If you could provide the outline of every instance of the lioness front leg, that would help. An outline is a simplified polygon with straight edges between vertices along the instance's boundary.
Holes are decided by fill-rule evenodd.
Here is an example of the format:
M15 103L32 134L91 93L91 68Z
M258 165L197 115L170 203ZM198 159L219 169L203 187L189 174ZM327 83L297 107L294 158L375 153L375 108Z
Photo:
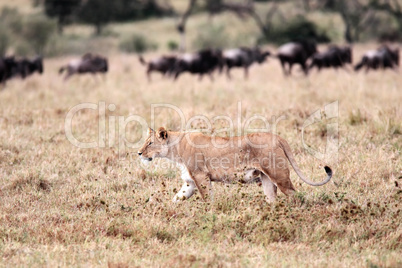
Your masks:
M265 193L267 202L272 203L273 203L276 201L277 191L277 187L266 174L262 173L261 174L261 180L264 193Z
M197 187L204 201L207 201L212 200L212 195L210 177L205 173L200 172L198 173L192 174L192 176Z
M175 203L189 198L194 194L196 186L193 180L189 181L190 180L186 181L185 181L180 190L174 197L173 200Z
M189 198L194 194L196 186L194 181L190 175L186 167L184 166L180 166L181 174L181 178L184 182L179 192L174 196L173 201L175 203Z

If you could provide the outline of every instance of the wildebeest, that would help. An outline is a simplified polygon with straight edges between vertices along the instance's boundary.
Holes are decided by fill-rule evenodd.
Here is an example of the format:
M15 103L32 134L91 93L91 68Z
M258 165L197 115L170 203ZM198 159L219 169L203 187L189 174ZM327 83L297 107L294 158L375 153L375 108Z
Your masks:
M362 59L355 67L356 72L365 66L366 73L370 68L375 70L380 68L383 69L389 68L394 69L399 66L399 48L391 48L386 45L384 45L379 48L380 49L368 51L363 55Z
M188 72L192 74L198 74L201 79L204 74L208 74L212 80L213 79L212 74L213 71L218 68L221 71L223 67L222 51L217 49L205 49L196 53L190 54L185 54L178 56L175 65L173 72L175 81L181 73Z
M67 73L63 80L66 80L74 74L90 73L94 74L98 72L102 73L106 73L108 70L108 60L104 57L91 53L87 53L79 59L71 60L67 65L63 66L58 70L60 74L65 70L67 70Z
M36 72L40 74L42 74L44 70L43 65L43 60L41 56L37 56L31 60L31 59L24 58L20 60L17 61L18 69L18 73L23 79L31 75Z
M146 71L149 82L151 79L150 74L151 76L151 72L155 72L154 71L162 73L163 76L168 75L168 76L172 74L174 70L177 58L176 56L172 55L170 56L164 56L156 58L148 62L146 62L144 58L141 56L139 56L139 60L142 64L147 66L147 71Z
M285 75L290 75L292 67L294 63L300 64L303 70L306 75L308 74L308 69L306 65L307 59L315 53L317 52L316 44L312 42L308 41L298 41L294 42L287 43L279 47L277 55L281 63L283 71ZM290 69L286 70L286 62L289 66Z
M14 77L20 77L24 79L29 76L36 72L40 73L41 75L43 72L43 61L42 57L38 56L32 59L26 58L15 59L15 65L11 72L12 72L11 76Z
M227 50L223 52L223 59L226 69L227 78L231 78L230 72L231 68L236 67L244 67L244 74L245 78L248 78L248 70L250 66L255 62L259 63L259 64L263 63L270 54L269 51L262 52L258 47L252 48L243 47L239 48Z
M14 57L15 56L10 56L6 57L0 58L0 84L1 82L4 86L6 82L6 80L10 79L17 68L17 62Z
M348 63L352 63L352 51L350 47L349 46L341 47L339 47L334 45L329 47L330 48L326 51L321 53L317 53L312 56L312 58L311 62L309 66L309 70L310 69L317 66L318 70L321 70L321 68L328 68L335 67L333 68L343 67Z

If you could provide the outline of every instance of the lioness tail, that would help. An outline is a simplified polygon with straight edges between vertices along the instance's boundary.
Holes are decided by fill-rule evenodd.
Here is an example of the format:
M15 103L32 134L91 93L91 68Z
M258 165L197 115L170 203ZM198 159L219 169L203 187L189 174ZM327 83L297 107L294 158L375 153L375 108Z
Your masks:
M326 166L324 168L327 175L326 179L320 182L313 182L306 178L306 177L302 172L298 166L293 156L293 154L290 147L286 141L282 139L279 140L282 149L283 149L291 165L299 177L306 183L313 186L321 186L327 183L331 180L333 173L330 167Z

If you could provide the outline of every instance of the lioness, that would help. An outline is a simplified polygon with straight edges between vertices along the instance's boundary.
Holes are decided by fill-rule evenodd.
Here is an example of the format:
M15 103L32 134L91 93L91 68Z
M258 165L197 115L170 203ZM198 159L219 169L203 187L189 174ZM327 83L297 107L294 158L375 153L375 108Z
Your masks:
M330 181L333 172L328 166L324 166L327 176L324 181L316 183L308 180L300 170L296 163L288 143L279 136L268 133L255 133L242 136L226 138L226 137L209 136L199 133L189 132L185 133L169 131L162 127L156 133L153 129L148 129L148 136L143 146L139 149L138 154L143 161L152 161L155 157L166 158L175 162L180 166L184 183L182 187L172 200L175 202L189 198L193 195L196 186L204 200L208 199L210 195L211 181L232 182L240 181L247 182L260 178L268 202L274 202L277 194L277 186L285 195L292 195L295 191L289 175L288 160L299 177L308 184L315 186L323 185Z

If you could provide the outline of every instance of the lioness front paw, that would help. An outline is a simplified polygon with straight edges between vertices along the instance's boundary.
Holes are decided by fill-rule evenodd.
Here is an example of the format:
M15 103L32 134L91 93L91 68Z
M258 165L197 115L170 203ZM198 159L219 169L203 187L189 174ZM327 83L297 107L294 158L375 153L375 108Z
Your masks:
M176 203L186 200L188 198L185 196L181 196L175 195L174 199L173 197L173 202Z

